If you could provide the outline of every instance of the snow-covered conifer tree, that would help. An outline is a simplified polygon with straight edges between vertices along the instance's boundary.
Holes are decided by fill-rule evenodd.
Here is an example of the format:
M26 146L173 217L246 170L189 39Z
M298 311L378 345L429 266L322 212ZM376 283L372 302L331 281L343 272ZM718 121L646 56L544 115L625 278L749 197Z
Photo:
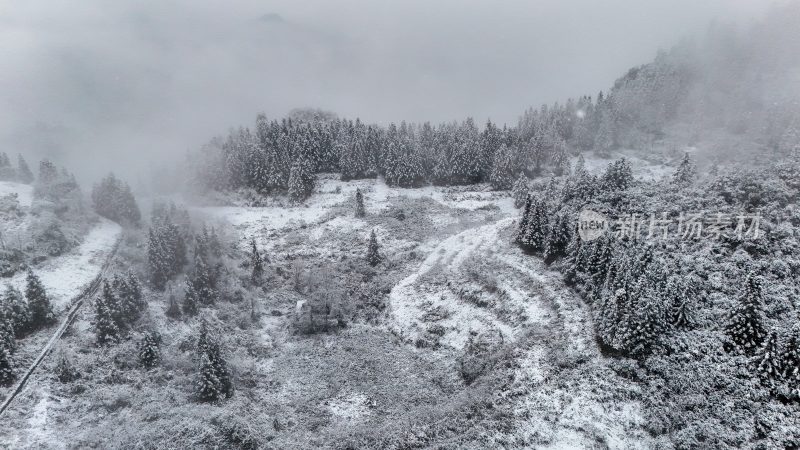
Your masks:
M6 386L13 382L16 377L15 369L16 365L11 349L2 343L0 339L0 385Z
M357 188L355 196L355 217L361 218L365 216L365 210L363 194L361 193L360 189Z
M251 276L251 281L254 283L259 283L262 279L264 272L263 261L259 251L254 237L251 240L251 260L250 262L252 267Z
M7 285L2 298L2 304L0 304L0 319L8 323L12 326L16 337L21 337L28 332L31 326L31 315L29 306L21 292L11 285Z
M193 269L187 278L186 300L184 303L184 312L191 314L191 312L186 310L187 302L194 302L200 305L211 305L215 303L218 297L218 293L216 287L215 278L211 272L205 259L200 252L195 256Z
M517 241L520 246L527 251L534 252L545 250L544 248L549 230L549 221L547 205L544 199L535 196L529 209L526 204L526 211L522 214L524 216L520 222L520 226L517 236Z
M489 119L481 136L480 147L480 154L479 172L482 181L490 181L493 165L494 167L495 156L500 147L503 143L502 131L494 124Z
M119 341L122 332L118 325L118 321L115 317L117 314L117 301L109 283L105 280L102 293L95 301L95 312L94 325L96 337L96 345L103 346L116 343Z
M762 345L766 335L762 306L762 278L751 274L747 279L745 292L733 310L725 329L735 348L751 355Z
M182 305L182 313L191 316L195 315L199 310L199 301L198 294L194 287L192 282L187 279L186 284L184 299Z
M79 378L80 374L72 361L64 351L59 353L55 368L56 377L60 383L69 383Z
M550 226L546 241L544 257L547 262L551 261L555 258L566 254L567 248L572 238L572 233L574 224L570 217L567 213L562 212L557 214L554 221Z
M624 325L625 333L621 338L622 342L621 347L633 356L641 357L647 355L658 341L667 328L667 323L663 313L663 309L657 299L653 298L652 293L647 293L636 301L635 305L631 305L628 314L622 319L628 322Z
M53 182L59 177L58 170L54 163L47 159L43 159L39 165L39 174L38 179L39 183L44 184L49 184Z
M556 176L569 175L569 160L567 152L566 142L560 138L556 140L553 150L552 162L553 168L553 172Z
M30 324L33 329L38 329L49 325L55 322L55 316L48 296L39 278L29 268L26 279L26 287L25 296L27 300L30 316Z
M514 204L517 209L524 206L529 193L528 180L524 173L520 172L520 174L517 178L512 188L512 196L514 200Z
M18 155L17 172L17 176L20 182L27 184L30 184L34 180L34 176L31 170L26 161L21 154Z
M574 175L578 176L582 174L586 171L585 163L585 159L582 153L578 155L578 156L573 173Z
M775 384L782 376L783 372L783 366L782 355L779 349L777 333L772 332L766 340L760 351L759 360L757 368L757 372L762 381L771 386Z
M138 345L138 358L140 363L146 368L151 368L157 366L160 360L160 336L155 331L151 331L145 333Z
M676 184L685 185L691 184L696 178L696 167L688 152L686 152L680 164L673 175L673 180Z
M603 188L610 190L625 190L633 183L633 175L631 167L629 163L624 157L620 159L615 161L608 166L601 180Z
M170 216L155 221L149 232L147 256L151 282L156 289L163 290L169 280L182 271L186 263L187 256L185 240L180 228L172 222Z
M298 159L292 166L289 177L288 188L288 192L289 200L295 203L301 203L309 197L313 191L315 176L310 166L310 162L306 160L302 160Z
M213 402L221 398L220 381L216 375L214 364L212 363L207 354L201 354L200 359L198 381L197 379L196 390L198 399L203 402Z
M368 263L372 266L376 266L381 262L382 258L380 254L380 246L378 242L376 234L374 230L372 230L370 236L368 244L367 254L366 258Z
M785 382L788 390L789 397L796 399L800 399L800 336L797 331L793 331L781 355L781 359L783 366L781 377Z
M506 190L512 188L514 181L515 159L512 150L503 143L494 154L494 158L490 178L490 182L494 190Z

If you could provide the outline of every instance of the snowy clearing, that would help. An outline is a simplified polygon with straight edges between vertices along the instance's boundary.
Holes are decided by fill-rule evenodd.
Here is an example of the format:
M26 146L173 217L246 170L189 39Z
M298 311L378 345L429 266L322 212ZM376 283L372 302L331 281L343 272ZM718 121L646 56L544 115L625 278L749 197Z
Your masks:
M260 207L228 206L195 207L195 211L229 223L242 234L241 245L244 249L250 236L257 236L260 244L270 249L280 232L319 224L331 215L346 211L349 216L356 190L360 189L364 196L365 209L370 215L385 211L399 200L428 198L448 208L472 211L489 207L498 208L504 214L517 213L508 192L489 191L487 186L481 185L458 188L442 188L430 186L407 189L387 186L383 179L357 180L346 182L331 174L321 174L314 195L301 205L288 206L282 205ZM363 223L347 218L332 218L332 222L322 228L315 228L314 237L319 239L326 231L334 230L339 232L363 228ZM452 217L435 217L442 226L453 222Z
M67 254L47 260L42 266L34 268L34 272L41 280L51 300L52 305L57 313L69 307L69 302L83 290L97 275L109 255L112 251L121 232L121 226L102 217L97 225L90 231L80 246ZM4 282L24 291L26 282L26 273L19 273Z
M21 207L30 208L33 200L33 188L31 185L8 181L0 181L0 197L12 194L17 194L17 199Z

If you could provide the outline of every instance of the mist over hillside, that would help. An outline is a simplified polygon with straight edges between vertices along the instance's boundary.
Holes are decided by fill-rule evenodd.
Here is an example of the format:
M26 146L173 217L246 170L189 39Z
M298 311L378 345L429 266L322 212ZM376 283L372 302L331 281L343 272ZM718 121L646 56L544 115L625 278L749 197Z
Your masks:
M582 0L544 2L534 7L520 0L498 9L489 1L467 5L451 0L432 5L418 0L383 6L347 0L304 3L277 1L267 5L252 1L198 7L192 2L85 3L77 7L66 2L40 0L10 5L1 14L3 38L0 54L15 70L2 79L3 99L8 106L0 123L0 141L6 152L20 152L69 164L71 158L89 154L94 163L72 168L85 181L99 177L124 159L129 170L149 169L149 161L175 160L232 126L249 123L258 111L274 119L302 107L321 108L371 123L445 121L474 117L477 122L514 123L525 108L604 90L626 69L649 60L658 48L669 48L683 37L702 34L711 20L743 24L763 16L769 4L746 0L676 1L656 0L647 4L616 0L603 4Z

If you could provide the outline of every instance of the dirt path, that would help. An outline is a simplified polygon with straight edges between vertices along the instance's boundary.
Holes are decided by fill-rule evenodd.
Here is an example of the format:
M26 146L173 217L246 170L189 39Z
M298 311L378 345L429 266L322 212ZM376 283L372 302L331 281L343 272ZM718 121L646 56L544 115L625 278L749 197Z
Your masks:
M647 448L647 437L643 430L636 386L616 375L600 353L594 340L590 308L563 282L560 274L547 268L540 258L526 255L510 241L508 227L513 225L513 218L504 218L492 224L468 229L439 243L417 269L394 287L390 295L392 317L399 333L411 341L432 324L424 319L433 310L447 310L447 318L434 322L447 328L442 342L458 353L470 331L497 329L514 339L518 336L520 346L515 354L516 367L510 392L501 400L512 407L514 426L497 438L502 442L513 442L516 448L593 448L602 443L610 448ZM495 295L496 303L481 307L464 301L452 292L444 283L467 279L463 266L470 260L480 262L480 269L491 274L501 295ZM512 307L529 315L522 323L511 326L500 313Z

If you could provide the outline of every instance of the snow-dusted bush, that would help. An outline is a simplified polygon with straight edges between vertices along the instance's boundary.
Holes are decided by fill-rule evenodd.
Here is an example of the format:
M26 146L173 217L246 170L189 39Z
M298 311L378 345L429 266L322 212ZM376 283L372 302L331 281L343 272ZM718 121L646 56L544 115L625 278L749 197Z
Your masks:
M11 194L0 196L0 219L4 218L7 219L19 217L24 214L20 207L17 193L11 193Z

